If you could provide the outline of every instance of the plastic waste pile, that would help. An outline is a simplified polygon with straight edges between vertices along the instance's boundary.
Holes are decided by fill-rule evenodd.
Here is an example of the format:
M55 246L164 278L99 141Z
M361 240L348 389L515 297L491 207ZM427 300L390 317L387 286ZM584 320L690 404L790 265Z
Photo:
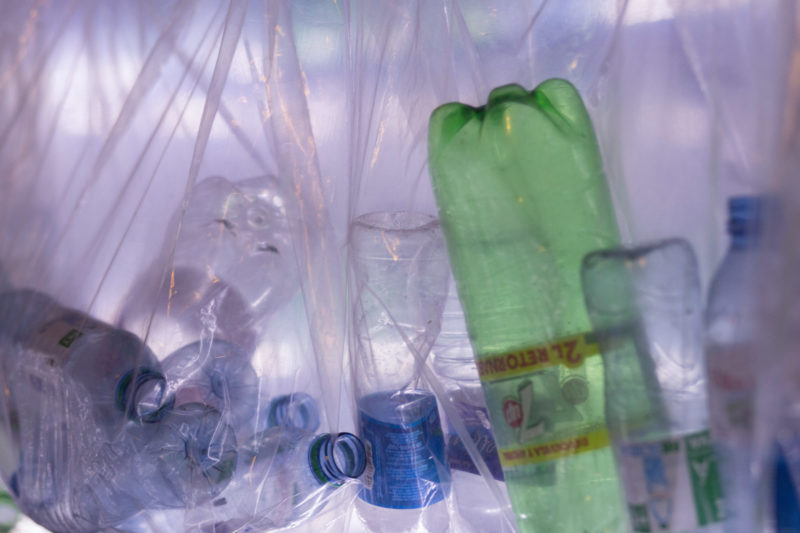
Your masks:
M794 184L800 150L800 7L776 0L747 0L711 3L592 0L549 2L232 0L217 3L147 2L7 3L0 23L0 236L0 532L14 532L20 511L51 532L242 533L266 531L372 533L800 533L800 366L796 363L799 248L791 229L800 222L800 187Z

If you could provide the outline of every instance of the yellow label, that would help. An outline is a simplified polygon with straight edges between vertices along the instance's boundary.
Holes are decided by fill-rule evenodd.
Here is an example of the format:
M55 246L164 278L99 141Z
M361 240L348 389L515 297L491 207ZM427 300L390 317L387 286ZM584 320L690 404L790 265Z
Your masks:
M594 342L588 342L586 333L549 342L541 345L482 358L476 362L481 381L490 382L523 375L557 365L562 365L572 368L580 367L586 358L600 353L599 346Z
M498 449L498 451L503 468L513 467L555 460L606 447L610 442L607 430L604 428L593 432L565 439L519 447Z

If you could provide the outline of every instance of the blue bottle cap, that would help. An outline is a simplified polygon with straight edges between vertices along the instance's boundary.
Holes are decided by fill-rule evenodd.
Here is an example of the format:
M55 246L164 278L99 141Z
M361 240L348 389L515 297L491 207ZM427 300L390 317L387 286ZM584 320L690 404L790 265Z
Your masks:
M764 197L760 196L738 196L729 198L728 203L728 210L729 214L728 223L728 232L733 237L736 244L747 244L754 242L760 230L764 205Z
M321 484L328 483L340 484L347 478L358 478L364 471L366 467L366 450L361 440L356 436L350 433L338 433L335 437L328 433L317 436L309 448L309 464L314 475Z

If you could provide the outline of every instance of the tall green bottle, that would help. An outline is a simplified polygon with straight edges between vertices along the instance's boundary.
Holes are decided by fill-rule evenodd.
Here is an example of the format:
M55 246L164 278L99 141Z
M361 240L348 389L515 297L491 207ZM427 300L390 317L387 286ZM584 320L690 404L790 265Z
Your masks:
M618 480L605 424L603 364L584 304L580 276L581 260L589 251L619 245L619 232L591 121L576 89L566 80L550 79L530 92L515 84L493 90L485 107L476 108L452 102L434 110L429 127L429 162L439 213L494 429L508 489L521 533L616 533L625 527Z

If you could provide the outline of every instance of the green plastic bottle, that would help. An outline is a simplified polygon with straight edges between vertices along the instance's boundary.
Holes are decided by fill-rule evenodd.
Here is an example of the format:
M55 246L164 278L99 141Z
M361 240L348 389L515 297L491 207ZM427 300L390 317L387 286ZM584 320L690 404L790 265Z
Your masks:
M493 90L485 107L475 108L455 102L434 110L429 127L429 161L439 214L478 366L512 503L521 533L616 533L626 527L617 475L605 425L603 364L583 301L580 272L582 258L590 251L619 245L619 232L591 121L576 89L566 80L550 79L530 92L515 84Z

